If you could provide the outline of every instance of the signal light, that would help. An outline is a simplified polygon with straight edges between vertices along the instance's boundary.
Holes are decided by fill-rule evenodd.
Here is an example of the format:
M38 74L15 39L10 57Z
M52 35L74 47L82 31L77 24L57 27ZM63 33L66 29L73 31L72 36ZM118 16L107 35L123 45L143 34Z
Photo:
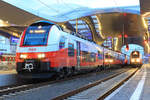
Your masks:
M119 35L119 38L123 37L121 36L123 35Z
M123 13L124 16L127 16L127 13Z
M147 42L147 40L144 40L145 45Z
M126 34L123 36L126 38L129 36Z
M128 51L129 49L129 47L127 43L126 45L126 49L124 50Z

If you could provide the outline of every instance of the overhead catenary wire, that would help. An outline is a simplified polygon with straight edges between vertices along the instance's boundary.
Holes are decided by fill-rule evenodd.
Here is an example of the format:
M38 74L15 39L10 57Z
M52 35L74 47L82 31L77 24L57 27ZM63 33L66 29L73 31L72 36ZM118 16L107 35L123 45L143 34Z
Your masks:
M58 16L60 13L60 11L51 7L45 3L40 0L38 0L41 4L48 8L54 10L57 14L58 12ZM70 19L68 17L64 15L65 18ZM57 2L58 2L58 1L57 0Z
M38 0L39 2L48 8L53 10L57 12L57 13L61 12L51 7L45 3L40 0Z

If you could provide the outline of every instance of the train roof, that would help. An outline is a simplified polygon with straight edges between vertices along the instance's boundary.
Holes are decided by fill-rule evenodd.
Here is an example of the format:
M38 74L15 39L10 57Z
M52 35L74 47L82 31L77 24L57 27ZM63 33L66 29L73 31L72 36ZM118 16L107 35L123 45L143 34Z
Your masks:
M30 26L36 26L40 24L44 24L42 25L46 24L45 25L47 24L48 25L52 25L56 24L49 21L41 20L40 21L36 21L36 22L31 24Z
M141 53L138 51L133 51L130 53Z

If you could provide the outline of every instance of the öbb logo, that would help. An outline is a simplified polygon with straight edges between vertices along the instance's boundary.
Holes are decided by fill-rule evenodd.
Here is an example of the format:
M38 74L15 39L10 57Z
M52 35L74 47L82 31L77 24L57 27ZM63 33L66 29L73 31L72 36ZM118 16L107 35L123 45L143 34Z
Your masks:
M36 51L36 48L30 48L27 50L32 51Z

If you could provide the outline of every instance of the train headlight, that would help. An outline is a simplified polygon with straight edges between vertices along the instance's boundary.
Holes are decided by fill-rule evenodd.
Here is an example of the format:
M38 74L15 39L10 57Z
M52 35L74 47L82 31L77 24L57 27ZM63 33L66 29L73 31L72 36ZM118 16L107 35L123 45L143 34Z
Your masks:
M113 59L110 59L109 62L112 63L113 61Z
M25 59L27 58L27 55L26 54L22 54L21 53L20 58Z
M136 62L140 62L140 59L136 59Z
M41 58L45 58L45 54L38 54L38 58L41 59Z
M108 59L105 59L105 62L108 62Z
M135 62L135 59L131 59L131 62Z

